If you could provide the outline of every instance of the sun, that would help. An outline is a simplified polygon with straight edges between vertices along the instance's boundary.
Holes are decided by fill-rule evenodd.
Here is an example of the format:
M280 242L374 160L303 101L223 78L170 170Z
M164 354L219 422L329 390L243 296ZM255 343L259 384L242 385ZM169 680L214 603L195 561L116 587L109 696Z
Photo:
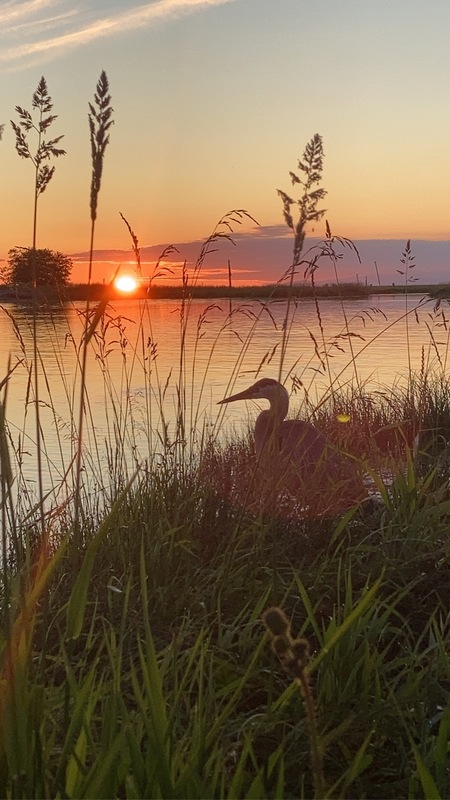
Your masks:
M121 292L126 293L130 293L136 290L138 286L138 282L133 276L129 275L122 275L115 280L115 287Z

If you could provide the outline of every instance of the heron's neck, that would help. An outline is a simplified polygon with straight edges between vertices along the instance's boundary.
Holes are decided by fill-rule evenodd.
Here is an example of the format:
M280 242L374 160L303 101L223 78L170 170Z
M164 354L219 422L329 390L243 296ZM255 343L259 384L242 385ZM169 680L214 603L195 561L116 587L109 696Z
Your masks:
M256 420L255 427L255 447L257 458L261 455L262 451L266 444L273 440L273 445L276 446L276 436L279 426L287 415L289 403L289 397L287 392L284 387L279 386L280 390L276 397L270 400L270 408L260 413Z
M266 444L274 434L275 430L278 426L278 422L273 415L271 410L265 410L260 413L256 419L254 432L255 438L255 446L256 456L259 458Z
M269 412L278 424L284 420L288 412L289 404L289 396L287 390L283 386L279 385L277 394L274 398L270 400L270 407Z

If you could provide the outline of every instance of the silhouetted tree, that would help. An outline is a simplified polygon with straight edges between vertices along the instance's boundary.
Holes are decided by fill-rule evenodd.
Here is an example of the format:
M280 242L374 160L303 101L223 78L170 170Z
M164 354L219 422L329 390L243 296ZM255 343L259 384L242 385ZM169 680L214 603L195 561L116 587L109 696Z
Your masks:
M64 286L68 284L73 263L71 259L61 252L48 249L37 249L17 247L9 250L7 263L0 271L4 282L10 284L34 284L34 273L36 277L36 284L42 286Z

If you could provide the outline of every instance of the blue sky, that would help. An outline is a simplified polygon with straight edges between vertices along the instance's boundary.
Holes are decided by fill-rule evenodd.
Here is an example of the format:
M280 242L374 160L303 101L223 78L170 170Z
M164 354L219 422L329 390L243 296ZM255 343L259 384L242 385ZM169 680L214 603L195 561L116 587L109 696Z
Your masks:
M267 229L282 222L277 188L290 189L288 171L294 169L306 143L316 131L323 136L326 157L323 184L328 192L325 205L333 231L356 239L449 240L450 176L450 104L448 100L450 7L448 0L244 0L156 0L150 3L52 0L13 0L0 6L0 70L3 87L0 122L7 122L0 150L0 166L5 187L1 203L0 257L5 257L10 247L30 244L33 170L14 153L14 138L8 122L17 104L27 108L41 75L45 75L58 119L52 131L65 134L66 158L58 160L54 179L40 201L38 245L75 253L88 249L90 162L87 108L102 68L108 73L116 119L106 157L96 241L99 250L127 251L129 239L118 212L124 212L145 247L196 240L208 235L220 217L232 208L245 208Z

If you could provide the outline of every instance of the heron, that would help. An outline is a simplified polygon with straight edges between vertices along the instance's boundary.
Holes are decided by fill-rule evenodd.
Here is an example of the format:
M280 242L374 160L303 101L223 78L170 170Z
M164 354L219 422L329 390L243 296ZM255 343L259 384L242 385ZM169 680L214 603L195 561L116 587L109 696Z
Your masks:
M270 408L261 412L256 419L254 431L255 450L258 463L277 491L286 490L293 494L303 491L306 495L304 501L309 505L313 498L320 503L326 502L329 506L344 505L348 506L358 502L362 495L362 480L356 463L337 449L328 437L311 423L297 419L286 419L289 407L289 396L285 387L278 381L270 378L262 378L248 388L221 400L218 404L225 404L241 400L269 400Z

